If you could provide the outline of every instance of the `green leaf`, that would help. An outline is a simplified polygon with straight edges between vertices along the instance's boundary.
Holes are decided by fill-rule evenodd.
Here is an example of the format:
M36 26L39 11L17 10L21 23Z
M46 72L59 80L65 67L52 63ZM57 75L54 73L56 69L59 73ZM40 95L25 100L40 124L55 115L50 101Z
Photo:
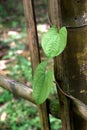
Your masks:
M46 70L47 62L48 61L43 61L45 62L40 63L36 69L33 80L33 96L36 102L36 104L40 104L44 102L48 96L51 90L51 88L53 85L53 71L49 70L48 71Z
M63 27L58 31L57 27L54 26L50 28L46 34L42 37L42 42L41 40L42 44L41 44L44 51L47 57L51 58L56 56L60 54L61 54L65 47L67 42L67 31L65 27Z

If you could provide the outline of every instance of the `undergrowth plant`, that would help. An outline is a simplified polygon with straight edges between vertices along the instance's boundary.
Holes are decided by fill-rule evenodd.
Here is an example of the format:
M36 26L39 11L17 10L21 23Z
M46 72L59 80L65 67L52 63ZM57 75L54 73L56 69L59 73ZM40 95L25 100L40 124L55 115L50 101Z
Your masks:
M55 57L56 56L57 56L62 53L66 45L67 41L67 32L66 27L62 27L59 31L56 26L52 26L48 31L42 38L42 43L41 43L43 50L47 57L47 59L39 64L36 69L34 74L33 81L33 96L35 100L38 105L43 103L47 98L50 92L53 85L53 82L54 78L52 69L48 68L47 66L49 62L50 59Z

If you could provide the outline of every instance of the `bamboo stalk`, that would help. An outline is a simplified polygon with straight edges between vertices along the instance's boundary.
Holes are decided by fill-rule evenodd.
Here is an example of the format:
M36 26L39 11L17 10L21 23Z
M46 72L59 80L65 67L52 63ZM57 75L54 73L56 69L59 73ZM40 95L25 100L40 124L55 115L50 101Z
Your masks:
M67 26L68 35L67 44L66 48L64 52L64 59L65 57L64 63L64 67L67 74L67 78L69 79L69 87L71 95L83 102L87 105L87 0L74 0L76 1L70 0L61 0L61 8L63 24ZM79 116L73 112L74 130L87 130L87 121L86 121L83 119L82 119L81 115ZM78 111L77 108L76 110ZM85 115L87 115L86 113Z
M37 33L36 26L34 7L33 0L23 0L24 11L26 19L27 25L28 34L29 42L29 47L31 56L32 66L33 74L37 66L41 61L40 56L39 47ZM49 120L49 116L48 114L46 100L44 103L38 106L39 111L40 115L41 124L42 130L50 130Z

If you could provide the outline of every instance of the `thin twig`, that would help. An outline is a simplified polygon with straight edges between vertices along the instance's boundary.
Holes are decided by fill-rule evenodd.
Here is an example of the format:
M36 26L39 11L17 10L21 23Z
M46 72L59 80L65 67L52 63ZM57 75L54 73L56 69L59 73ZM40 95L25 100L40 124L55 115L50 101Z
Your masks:
M39 48L38 39L36 26L36 22L34 8L33 0L23 0L24 10L25 15L26 19L28 32L29 42L29 47L31 56L32 66L32 71L34 75L34 72L37 66L41 61ZM38 106L39 111L40 115L41 124L42 130L50 130L49 120L49 116L47 108L47 102L45 101L44 103Z

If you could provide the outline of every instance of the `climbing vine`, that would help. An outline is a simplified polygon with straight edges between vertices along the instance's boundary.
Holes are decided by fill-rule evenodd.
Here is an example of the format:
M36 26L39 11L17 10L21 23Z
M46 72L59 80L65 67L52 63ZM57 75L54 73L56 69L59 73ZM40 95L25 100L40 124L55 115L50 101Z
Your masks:
M67 32L66 27L62 27L59 31L56 26L52 26L44 36L42 37L41 44L44 52L47 57L47 59L39 64L36 69L34 74L33 81L33 96L36 102L36 104L42 104L47 98L50 92L53 85L53 80L54 78L52 69L48 68L47 70L47 66L48 64L50 59L55 57L56 56L57 56L62 53L66 46L67 40Z

